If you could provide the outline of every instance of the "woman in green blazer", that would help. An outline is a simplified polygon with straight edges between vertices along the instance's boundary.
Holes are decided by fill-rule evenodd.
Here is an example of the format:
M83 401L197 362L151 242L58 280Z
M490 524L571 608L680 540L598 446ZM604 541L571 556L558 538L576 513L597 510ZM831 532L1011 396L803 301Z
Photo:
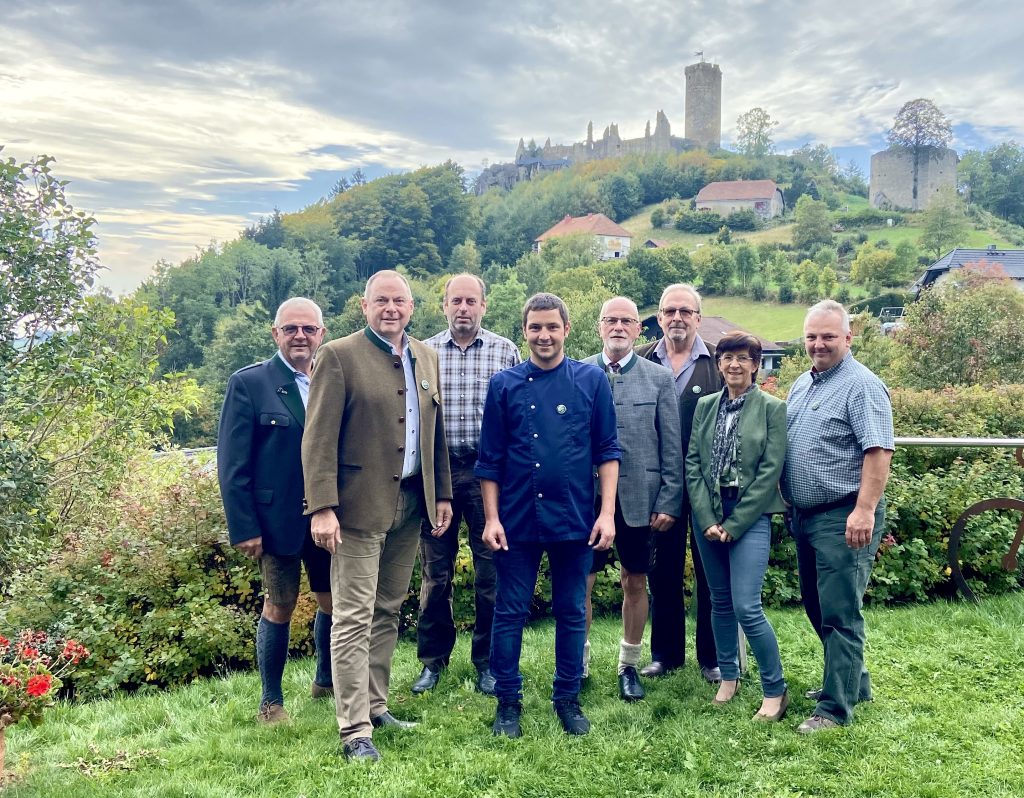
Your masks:
M764 698L755 721L778 721L784 717L789 701L775 632L763 613L761 594L771 543L770 513L785 510L778 488L787 449L786 403L760 391L755 383L762 352L758 338L738 331L726 335L717 345L716 359L727 388L701 399L697 404L685 467L687 488L693 516L693 528L711 592L712 622L722 680L713 704L727 704L739 690L738 624L746 634L758 663Z

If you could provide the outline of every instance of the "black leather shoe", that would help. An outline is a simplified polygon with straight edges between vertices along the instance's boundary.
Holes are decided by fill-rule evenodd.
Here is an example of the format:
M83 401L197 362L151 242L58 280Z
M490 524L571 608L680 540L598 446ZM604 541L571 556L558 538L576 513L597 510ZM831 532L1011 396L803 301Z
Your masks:
M432 690L437 686L440 676L440 671L431 669L429 666L425 666L417 680L413 684L411 688L411 692L418 695Z
M629 702L634 702L644 699L645 693L641 685L637 671L635 667L629 666L623 669L618 678L620 698L624 701Z
M653 678L660 677L667 674L673 669L665 666L662 662L655 660L640 670L639 674L646 678Z
M711 668L703 666L701 666L701 675L704 680L713 685L718 684L722 681L722 676L720 668L716 667Z
M391 727L406 730L415 728L418 724L417 722L398 720L390 711L386 711L380 715L371 718L371 724L374 728Z
M577 699L564 699L553 702L555 712L558 717L565 732L571 735L587 735L590 730L590 722L583 713Z
M371 738L365 737L357 738L348 743L344 744L343 749L346 760L351 761L364 761L375 762L380 760L380 755L373 743Z
M478 676L475 687L477 691L485 695L491 696L495 696L495 679L488 668L478 671Z
M492 725L492 732L494 736L506 736L512 738L518 738L522 736L520 721L522 710L522 704L517 701L499 700L494 721Z

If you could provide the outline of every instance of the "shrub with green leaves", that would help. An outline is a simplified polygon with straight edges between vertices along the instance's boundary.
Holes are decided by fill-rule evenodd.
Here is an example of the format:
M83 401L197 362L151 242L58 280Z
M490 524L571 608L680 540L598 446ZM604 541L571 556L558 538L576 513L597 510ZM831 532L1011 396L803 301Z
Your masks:
M65 535L62 547L43 564L13 576L2 612L4 626L73 631L93 654L72 679L80 695L104 695L118 690L177 685L224 667L252 664L258 585L256 567L228 545L217 480L208 469L167 459L137 463L132 478L102 506L97 506L86 523Z

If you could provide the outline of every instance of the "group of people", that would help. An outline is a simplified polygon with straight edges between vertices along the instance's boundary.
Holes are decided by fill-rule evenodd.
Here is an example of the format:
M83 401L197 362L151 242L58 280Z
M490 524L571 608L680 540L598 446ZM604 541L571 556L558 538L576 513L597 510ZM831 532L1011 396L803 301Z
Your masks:
M824 684L807 694L817 705L797 731L809 733L851 722L854 704L872 697L864 656L863 596L883 528L885 484L893 447L892 414L885 385L851 356L849 316L841 305L825 300L807 311L803 339L814 366L792 386L787 404L757 388L761 341L738 331L711 345L700 338L701 296L689 284L668 285L658 304L659 341L636 348L642 325L635 302L621 296L606 301L597 320L603 350L581 362L566 357L564 345L571 328L566 305L554 294L534 294L523 307L522 328L530 357L522 362L516 344L483 328L487 288L477 275L459 274L446 281L442 306L449 328L422 342L406 334L415 305L407 280L389 269L369 277L362 300L366 328L326 344L321 310L307 298L290 298L279 307L271 332L279 350L273 358L234 373L229 382L220 421L218 468L231 543L260 564L265 597L256 640L262 691L258 720L270 724L287 720L281 683L303 562L316 600L314 699L333 696L344 753L348 759L376 761L373 728L416 726L388 710L390 672L402 606L418 554L422 572L417 652L422 665L413 694L437 688L457 641L452 596L461 521L465 520L474 566L475 618L470 655L477 672L476 689L498 699L492 733L518 738L522 733L521 641L543 556L547 554L555 622L554 711L567 734L586 734L591 728L579 702L581 680L589 675L590 592L613 547L621 569L623 631L617 666L619 696L630 703L646 696L641 679L659 677L682 666L685 658L684 571L689 540L697 606L696 652L701 675L719 687L712 703L727 705L739 692L741 628L757 660L764 700L754 720L780 721L790 706L776 636L760 605L771 540L770 514L788 512L797 546L803 604L824 648ZM650 663L640 667L647 616L651 616Z

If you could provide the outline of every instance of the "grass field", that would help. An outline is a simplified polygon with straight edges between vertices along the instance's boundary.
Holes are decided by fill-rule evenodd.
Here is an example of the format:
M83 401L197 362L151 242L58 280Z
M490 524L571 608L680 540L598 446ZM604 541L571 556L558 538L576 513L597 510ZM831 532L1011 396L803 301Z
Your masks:
M779 725L753 724L750 719L761 701L756 677L746 680L738 700L719 711L709 704L713 693L692 665L648 685L648 699L630 706L617 699L614 667L620 630L617 619L598 619L592 637L596 658L581 700L594 726L590 736L572 739L561 732L548 704L552 666L552 626L546 622L528 629L522 666L526 684L523 739L492 738L493 701L473 692L467 639L461 637L453 664L433 694L413 699L407 689L419 668L412 643L401 644L395 662L391 708L400 717L421 721L412 732L385 731L374 736L384 758L377 766L347 765L341 756L332 703L309 700L310 660L288 664L284 684L291 725L264 729L253 723L259 680L253 672L208 680L171 692L54 709L41 727L8 729L8 764L17 774L6 795L27 798L305 796L461 798L471 796L785 796L927 798L1019 796L1024 779L1024 593L1020 593L976 604L946 603L868 610L868 664L874 676L876 701L858 707L855 725L802 738L793 729L813 708L802 692L820 683L821 649L801 610L771 611L793 700L790 715Z
M721 316L747 330L771 341L787 341L801 337L806 306L798 304L782 304L766 302L757 302L741 297L716 296L704 298L702 310L704 316Z

